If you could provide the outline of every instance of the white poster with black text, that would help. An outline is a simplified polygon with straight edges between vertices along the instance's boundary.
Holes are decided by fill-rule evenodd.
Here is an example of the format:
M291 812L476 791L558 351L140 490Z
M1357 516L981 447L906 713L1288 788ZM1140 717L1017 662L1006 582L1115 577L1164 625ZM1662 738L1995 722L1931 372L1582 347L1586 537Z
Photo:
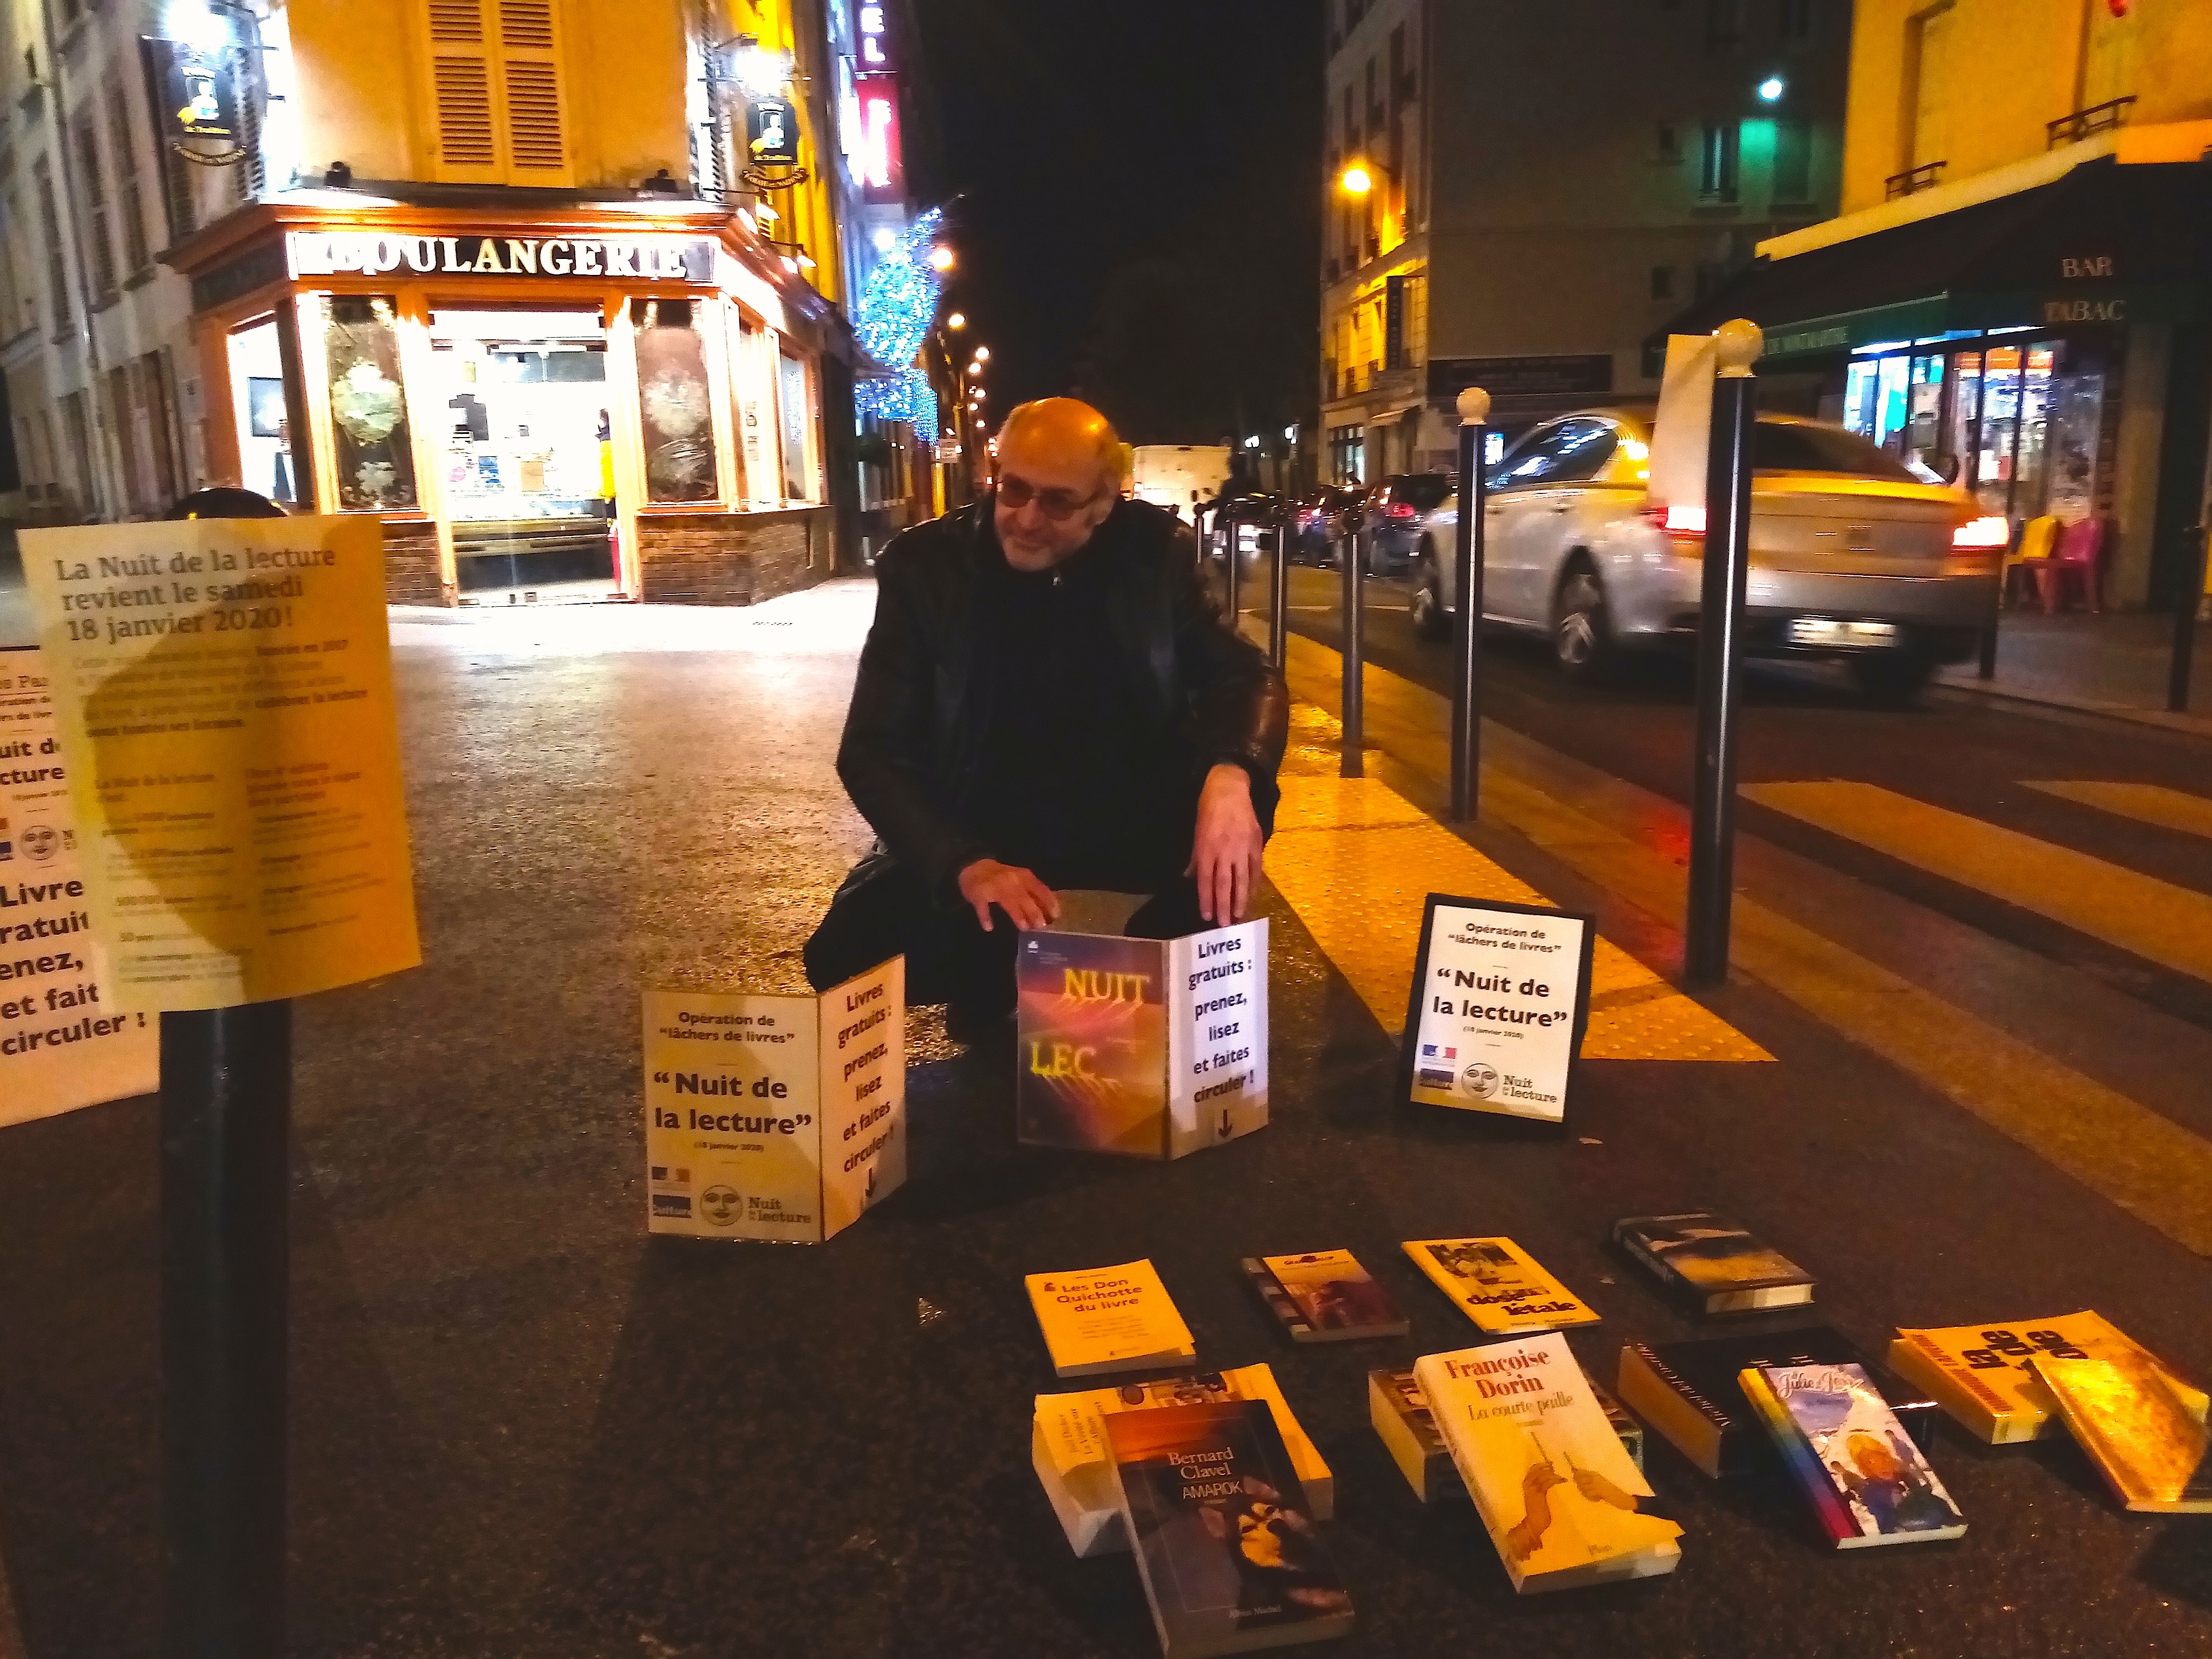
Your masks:
M1548 908L1431 895L1427 901L1409 1000L1401 1070L1405 1095L1412 1102L1552 1123L1565 1123L1588 1012L1589 979L1595 932L1592 918Z

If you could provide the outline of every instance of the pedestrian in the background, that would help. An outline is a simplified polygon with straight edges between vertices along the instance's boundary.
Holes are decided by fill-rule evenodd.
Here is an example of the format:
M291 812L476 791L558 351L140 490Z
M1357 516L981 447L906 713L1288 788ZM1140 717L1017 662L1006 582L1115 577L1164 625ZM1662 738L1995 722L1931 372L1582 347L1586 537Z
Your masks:
M1244 919L1273 817L1286 722L1286 691L1256 647L1231 631L1202 579L1191 533L1171 512L1125 497L1130 453L1102 415L1074 399L1049 398L1016 408L1000 433L998 488L990 497L896 537L878 561L878 599L838 757L839 775L880 841L848 877L805 951L807 974L818 990L904 952L912 1003L947 1002L954 1035L971 1036L1014 1008L1014 932L1058 919L1058 890L1091 889L1146 896L1127 931L1164 938Z

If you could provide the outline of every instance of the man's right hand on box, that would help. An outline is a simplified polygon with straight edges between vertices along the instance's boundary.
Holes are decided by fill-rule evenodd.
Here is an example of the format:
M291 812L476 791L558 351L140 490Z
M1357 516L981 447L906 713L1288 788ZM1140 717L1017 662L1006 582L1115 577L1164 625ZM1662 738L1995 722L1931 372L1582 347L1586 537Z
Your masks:
M994 905L1004 911L1019 929L1037 929L1058 919L1061 908L1054 891L1027 869L1006 865L992 859L980 859L961 869L957 883L963 899L973 907L981 927L988 933L994 928L991 913Z

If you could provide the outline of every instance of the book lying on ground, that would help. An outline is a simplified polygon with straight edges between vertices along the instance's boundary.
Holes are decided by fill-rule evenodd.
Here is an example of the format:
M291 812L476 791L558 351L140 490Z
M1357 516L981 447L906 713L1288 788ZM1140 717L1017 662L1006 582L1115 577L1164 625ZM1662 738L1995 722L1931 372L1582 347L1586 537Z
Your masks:
M2212 1397L2178 1379L2140 1350L2124 1349L2098 1358L2064 1358L2039 1354L2032 1364L2053 1398L2057 1412L2127 1509L2138 1511L2212 1513L2212 1431L2207 1421Z
M1597 1322L1600 1316L1508 1237L1407 1241L1402 1247L1422 1271L1487 1334L1505 1334L1541 1331Z
M1243 1259L1243 1270L1295 1341L1315 1342L1406 1335L1409 1328L1406 1317L1348 1250Z
M1369 1372L1370 1421L1420 1501L1467 1500L1467 1489L1435 1425L1433 1415L1413 1370L1376 1370ZM1594 1380L1584 1380L1612 1429L1640 1471L1643 1468L1644 1427Z
M1167 1659L1195 1659L1310 1642L1348 1633L1354 1621L1351 1598L1316 1534L1312 1510L1265 1401L1250 1401L1113 1413L1104 1419L1121 1508Z
M1708 1315L1755 1312L1812 1303L1814 1281L1797 1266L1736 1224L1706 1211L1680 1214L1623 1218L1615 1224L1613 1237L1635 1260L1690 1306Z
M1733 1477L1771 1454L1771 1444L1755 1425L1738 1380L1742 1370L1757 1365L1867 1364L1856 1345L1831 1327L1817 1326L1759 1334L1735 1334L1657 1345L1629 1344L1621 1352L1615 1389L1620 1400L1709 1477ZM1912 1438L1924 1447L1931 1443L1940 1407L1923 1391L1868 1365L1877 1388Z
M2085 1312L2002 1326L1983 1325L1929 1329L1901 1328L1887 1352L1890 1370L1931 1394L1967 1431L1991 1444L2014 1443L2055 1432L2054 1401L2028 1362L2044 1357L2069 1359L2112 1358L2119 1351L2137 1352L2137 1346L2097 1313Z
M1083 1392L1036 1396L1032 1441L1032 1465L1076 1555L1088 1557L1129 1549L1111 1474L1103 1419L1109 1413L1254 1399L1267 1402L1317 1521L1333 1516L1334 1474L1291 1410L1266 1364L1243 1368Z
M1057 1376L1067 1377L1194 1364L1196 1357L1192 1336L1149 1260L1109 1267L1026 1276L1024 1282Z
M1740 1386L1829 1540L1839 1549L1962 1536L1966 1522L1919 1449L1906 1435L1862 1365L1812 1364L1748 1367L1740 1375Z
M1641 1508L1653 1492L1613 1431L1561 1334L1553 1334L1421 1358L1413 1368L1435 1421L1516 1590L1526 1593L1671 1572L1680 1562L1679 1526Z

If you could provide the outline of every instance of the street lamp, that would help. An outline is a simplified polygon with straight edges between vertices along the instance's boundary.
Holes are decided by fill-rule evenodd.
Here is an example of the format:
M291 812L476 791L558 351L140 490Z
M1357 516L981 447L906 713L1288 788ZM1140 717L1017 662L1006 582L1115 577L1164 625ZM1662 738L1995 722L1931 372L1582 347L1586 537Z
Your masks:
M991 349L986 345L978 345L974 353L975 358L980 362L988 362L991 356Z
M945 326L951 330L957 331L965 328L967 322L964 313L955 311L945 319Z
M1786 89L1786 82L1778 75L1770 75L1757 86L1757 94L1761 100L1770 104L1779 100Z
M929 256L929 263L933 269L941 273L951 270L956 263L956 257L952 250L945 245L939 244L933 247Z
M1362 198L1370 193L1374 186L1373 171L1366 162L1352 161L1345 167L1338 180L1339 189L1345 194Z

